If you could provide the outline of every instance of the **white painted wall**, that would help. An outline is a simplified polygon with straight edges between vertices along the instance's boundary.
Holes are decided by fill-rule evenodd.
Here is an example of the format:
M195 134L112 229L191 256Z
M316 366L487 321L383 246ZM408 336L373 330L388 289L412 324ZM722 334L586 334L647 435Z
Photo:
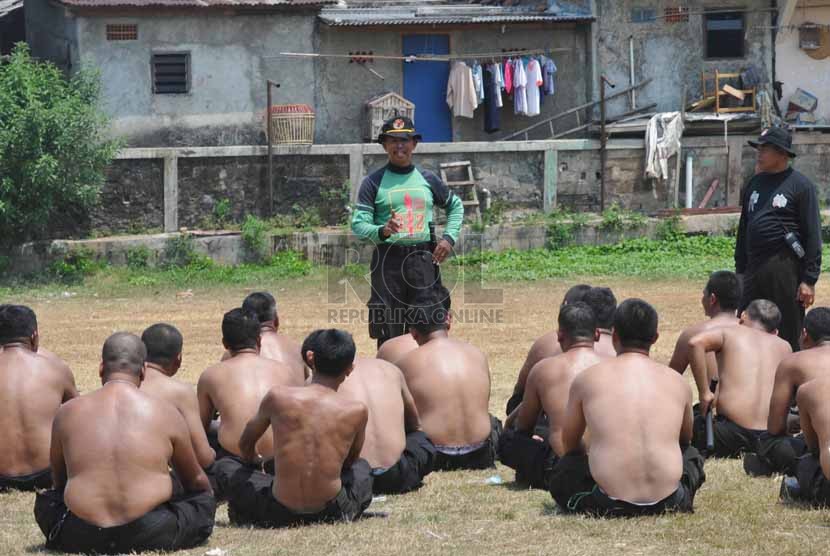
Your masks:
M826 121L820 123L830 124L830 57L823 60L815 60L799 48L799 34L797 29L784 29L779 32L776 41L776 79L783 82L783 97L779 104L783 114L786 109L789 99L796 89L800 88L818 97L816 116ZM795 26L808 22L830 25L830 6L823 2L826 7L808 7L806 2L800 2L794 12L790 25Z

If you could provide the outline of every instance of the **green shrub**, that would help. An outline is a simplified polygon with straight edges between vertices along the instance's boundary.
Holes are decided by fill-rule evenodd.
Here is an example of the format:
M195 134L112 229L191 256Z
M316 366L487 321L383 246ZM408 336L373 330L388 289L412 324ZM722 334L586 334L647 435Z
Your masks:
M140 247L131 248L126 251L126 261L128 268L135 270L149 267L149 261L151 257L151 251L145 246L138 246Z
M262 260L268 253L268 223L254 216L249 214L246 218L241 227L241 237L248 253L254 260Z
M53 278L61 282L69 284L80 283L85 277L90 275L100 268L100 265L95 261L93 252L85 248L80 248L67 251L61 257L50 264L48 270L48 274Z
M546 247L549 249L556 249L570 244L574 239L576 232L584 227L587 223L588 217L583 213L575 213L561 208L553 211L547 215Z
M52 63L35 61L24 43L19 43L6 63L0 63L0 245L9 246L47 237L50 227L64 214L74 219L83 218L97 202L99 190L105 179L105 172L121 144L108 136L109 120L99 108L100 80L96 71L84 66L69 81Z
M216 228L224 228L230 223L231 217L231 204L229 199L225 198L215 202L213 209L213 214L214 224Z
M604 210L601 216L602 220L600 224L600 229L607 231L622 231L641 227L645 224L646 220L644 216L640 214L622 209L617 203L613 203L610 207Z
M656 228L655 233L657 239L665 241L675 241L680 239L685 236L685 234L680 225L680 217L676 214L666 218L659 222Z
M179 234L178 236L172 237L166 241L163 257L162 267L167 268L185 267L188 268L209 268L213 266L213 261L207 256L196 251L193 239L189 234Z

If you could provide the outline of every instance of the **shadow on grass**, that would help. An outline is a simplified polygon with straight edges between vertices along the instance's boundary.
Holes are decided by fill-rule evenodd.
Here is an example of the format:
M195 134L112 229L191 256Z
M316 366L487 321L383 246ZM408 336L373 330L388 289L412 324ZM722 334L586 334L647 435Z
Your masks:
M36 545L31 545L25 548L25 552L29 554L57 554L60 552L50 550L46 548L44 544L34 544Z
M559 506L556 502L552 501L548 501L543 503L541 514L545 516L550 516L550 517L567 515Z

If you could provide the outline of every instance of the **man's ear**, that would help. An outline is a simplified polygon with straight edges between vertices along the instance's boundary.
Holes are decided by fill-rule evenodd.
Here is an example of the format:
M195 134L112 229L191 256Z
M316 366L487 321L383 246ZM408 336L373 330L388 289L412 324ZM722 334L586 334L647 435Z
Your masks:
M174 361L174 370L178 370L181 367L183 359L183 353L180 352L177 356Z
M353 371L355 366L354 363L351 363L348 367L345 372L344 377L348 377Z
M596 328L595 330L594 337L594 341L597 342L600 340L601 333L599 328Z
M222 342L222 344L225 349L226 350L230 352L231 350L226 340L223 337Z
M141 366L141 368L139 374L139 386L145 380L146 374L146 363Z
M30 336L30 340L32 347L32 351L37 352L39 347L39 334L38 329L34 330L31 337Z
M273 323L275 329L278 330L280 325L279 316L277 315L274 320Z
M99 377L102 381L103 384L104 370L104 365L103 360L99 365Z
M652 341L652 345L656 343L658 341L659 337L659 332L655 332L655 335Z
M259 336L257 336L256 345L256 349L258 354L261 350L261 335Z
M314 360L314 352L310 350L308 350L304 355L305 363L313 372L315 363Z

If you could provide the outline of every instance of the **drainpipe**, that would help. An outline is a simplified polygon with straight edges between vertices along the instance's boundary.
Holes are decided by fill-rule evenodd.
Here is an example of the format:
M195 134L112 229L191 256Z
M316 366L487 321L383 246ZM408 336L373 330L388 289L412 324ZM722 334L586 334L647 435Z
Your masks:
M689 209L693 208L693 158L691 154L687 154L686 161L686 181L685 185L686 189L686 208Z
M630 105L631 110L636 110L636 90L634 87L635 83L634 48L634 36L630 34L629 39L629 56L630 78L630 85L632 88L630 94Z

